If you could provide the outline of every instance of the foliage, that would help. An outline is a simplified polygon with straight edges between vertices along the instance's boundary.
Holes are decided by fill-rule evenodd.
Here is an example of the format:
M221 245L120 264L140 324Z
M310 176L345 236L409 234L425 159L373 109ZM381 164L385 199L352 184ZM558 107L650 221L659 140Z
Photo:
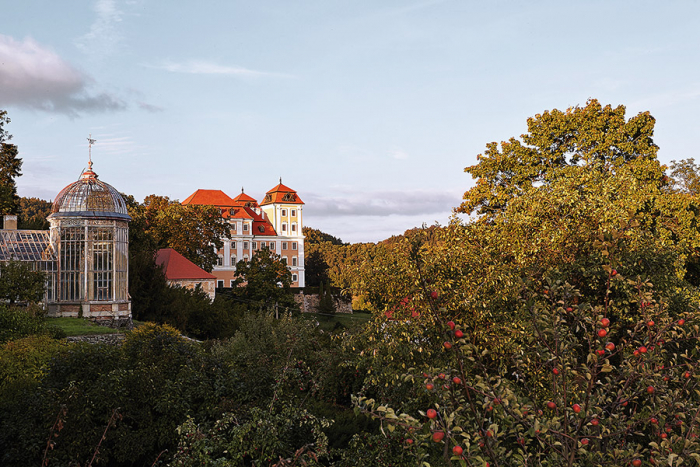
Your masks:
M144 226L143 234L149 237L156 249L169 247L174 249L191 261L207 271L211 271L217 260L217 251L224 246L222 238L230 238L230 229L222 217L219 208L212 206L190 205L183 205L166 197L151 195L144 199L144 203L140 204L133 202L129 202L129 213L136 225Z
M30 230L49 230L49 223L47 218L51 213L52 203L38 198L30 197L19 197L18 220L18 228Z
M670 168L673 181L672 185L673 189L679 192L697 196L700 192L700 167L697 166L693 157L688 159L679 161L672 161Z
M327 242L333 245L342 245L344 244L341 239L338 238L314 228L308 227L303 227L302 232L305 238L305 245L313 245L322 243Z
M11 306L4 304L0 304L0 343L33 335L45 335L58 338L66 336L57 326L47 325L43 312L38 306L29 306L25 307Z
M41 301L45 293L46 279L46 274L38 270L34 270L31 264L13 260L0 263L0 299L9 301L10 305L19 302L37 302Z
M52 357L68 344L63 341L55 339L46 335L35 334L28 337L20 338L6 342L0 346L0 392L6 393L13 388L21 390L25 389L27 384L38 382L44 375Z
M501 143L500 150L495 142L488 144L484 154L478 156L479 163L464 170L477 179L476 186L465 193L464 201L458 210L467 213L477 212L483 215L492 216L505 209L509 202L526 192L547 185L572 169L605 170L613 172L624 166L641 183L657 183L663 178L663 171L656 161L657 148L652 139L655 120L647 111L625 120L625 106L619 106L613 109L610 105L603 107L596 99L590 99L584 107L569 108L564 112L555 109L528 119L528 133L521 135L522 141L512 138Z
M283 310L297 311L297 306L290 287L292 277L291 273L279 255L272 253L268 248L263 248L249 260L240 260L236 266L237 277L234 286L230 292L230 296L235 300L242 300L251 307L262 309L267 309L276 306Z
M329 281L328 272L329 266L325 261L320 251L308 245L305 245L306 253L304 264L305 270L305 282L307 287L318 287L322 283Z
M10 123L10 119L7 115L6 111L0 109L0 214L16 214L18 206L18 198L15 179L21 175L22 160L18 156L18 151L17 146L8 142L12 137L4 128L5 125Z
M199 428L191 418L178 429L180 440L177 452L171 465L186 467L204 465L221 465L234 466L257 465L296 465L317 466L324 465L318 460L328 454L328 440L322 429L328 426L328 422L319 419L305 410L293 407L285 406L280 410L254 408L242 420L232 414L226 414L209 429Z

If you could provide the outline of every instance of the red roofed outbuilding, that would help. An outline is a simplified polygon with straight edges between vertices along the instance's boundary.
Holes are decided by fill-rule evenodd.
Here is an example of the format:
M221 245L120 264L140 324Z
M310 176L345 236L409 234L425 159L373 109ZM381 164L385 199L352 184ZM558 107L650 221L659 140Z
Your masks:
M196 265L172 248L159 249L156 255L156 263L162 267L168 284L172 286L177 286L189 289L194 289L199 285L209 296L212 301L215 297L216 277Z

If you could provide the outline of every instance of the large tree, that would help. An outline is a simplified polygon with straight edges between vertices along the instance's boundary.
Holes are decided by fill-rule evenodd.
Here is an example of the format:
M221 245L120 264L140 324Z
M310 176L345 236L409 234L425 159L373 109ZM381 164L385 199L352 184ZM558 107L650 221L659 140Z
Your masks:
M245 300L251 308L257 308L266 309L275 305L282 308L291 310L297 309L290 289L292 277L287 265L282 261L279 255L272 253L268 248L263 248L249 260L242 260L237 263L236 268L237 275L236 283L237 287L233 287L232 294L236 298Z
M499 145L495 142L489 143L485 152L477 156L478 163L464 170L477 179L476 186L465 193L463 202L459 208L460 212L484 215L489 218L504 210L512 200L533 189L548 185L577 169L615 172L623 167L638 180L643 183L657 183L664 178L664 169L656 159L658 147L652 140L655 120L647 111L626 120L624 106L602 106L596 99L590 99L584 107L574 107L562 112L556 109L538 114L528 119L528 132L521 135L521 139L511 138Z
M129 212L134 220L134 225L139 224L142 228L144 233L156 248L173 248L188 259L207 271L211 271L217 260L217 250L223 247L223 238L230 238L230 229L222 217L219 209L213 206L191 205L184 206L178 202L162 196L152 195L146 197L143 204L129 202Z
M22 160L18 156L18 150L16 145L8 143L12 137L4 128L4 125L10 123L10 119L7 115L6 111L0 109L0 214L16 214L18 207L18 199L15 178L21 175Z

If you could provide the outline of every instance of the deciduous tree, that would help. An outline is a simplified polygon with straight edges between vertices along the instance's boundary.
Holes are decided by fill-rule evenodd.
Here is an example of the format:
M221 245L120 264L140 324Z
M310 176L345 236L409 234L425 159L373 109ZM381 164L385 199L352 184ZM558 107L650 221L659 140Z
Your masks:
M6 111L0 109L0 214L16 214L18 207L18 198L15 179L21 175L22 160L18 156L18 150L16 145L8 143L12 137L4 128L4 125L10 123L10 119L7 115Z

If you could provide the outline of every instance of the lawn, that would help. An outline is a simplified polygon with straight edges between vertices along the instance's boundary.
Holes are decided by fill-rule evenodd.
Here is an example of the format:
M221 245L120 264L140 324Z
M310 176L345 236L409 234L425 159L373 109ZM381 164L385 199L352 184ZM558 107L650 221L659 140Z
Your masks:
M66 334L66 336L78 336L89 335L108 334L119 333L119 330L97 325L90 322L89 320L81 318L67 318L46 318L47 324L56 326L62 329Z
M370 320L372 314L366 313L355 313L351 314L339 313L333 314L311 313L302 313L303 318L317 321L320 328L326 331L332 331L341 325L346 328L354 328L362 326Z

